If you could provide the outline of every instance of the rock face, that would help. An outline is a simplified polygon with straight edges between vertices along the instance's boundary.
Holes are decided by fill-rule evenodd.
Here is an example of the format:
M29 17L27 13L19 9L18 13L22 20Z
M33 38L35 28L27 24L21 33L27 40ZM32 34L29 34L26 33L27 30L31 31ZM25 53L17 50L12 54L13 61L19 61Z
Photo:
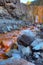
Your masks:
M5 8L0 6L0 19L3 18L11 19L11 16Z
M14 3L18 3L16 2L20 3L20 0L16 1L18 0L0 0L0 5L4 5L7 1L7 3L13 2Z
M0 0L0 5L3 5L11 15L12 17L20 19L24 19L24 16L26 19L27 7L25 4L20 3L20 0Z

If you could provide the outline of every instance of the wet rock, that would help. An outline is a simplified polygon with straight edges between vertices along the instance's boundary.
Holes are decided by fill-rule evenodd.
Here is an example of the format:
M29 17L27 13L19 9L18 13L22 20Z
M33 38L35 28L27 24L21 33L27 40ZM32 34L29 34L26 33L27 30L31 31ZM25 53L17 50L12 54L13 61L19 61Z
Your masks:
M23 56L28 56L32 53L30 47L29 46L27 47L22 48L22 52Z
M31 49L38 51L39 50L43 50L43 40L41 39L37 39L34 41L33 42L31 45L33 48Z
M36 65L30 62L25 61L27 60L21 59L14 59L13 57L9 59L4 61L0 61L0 65Z
M18 44L26 46L28 46L33 42L35 38L35 34L30 30L23 30L22 32L21 30L21 35L19 36L17 40Z

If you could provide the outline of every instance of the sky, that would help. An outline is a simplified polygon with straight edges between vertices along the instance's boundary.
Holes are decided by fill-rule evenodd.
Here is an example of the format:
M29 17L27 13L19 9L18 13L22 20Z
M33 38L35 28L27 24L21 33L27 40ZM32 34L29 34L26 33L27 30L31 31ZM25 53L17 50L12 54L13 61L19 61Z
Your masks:
M23 3L26 3L27 1L31 2L35 0L19 0Z

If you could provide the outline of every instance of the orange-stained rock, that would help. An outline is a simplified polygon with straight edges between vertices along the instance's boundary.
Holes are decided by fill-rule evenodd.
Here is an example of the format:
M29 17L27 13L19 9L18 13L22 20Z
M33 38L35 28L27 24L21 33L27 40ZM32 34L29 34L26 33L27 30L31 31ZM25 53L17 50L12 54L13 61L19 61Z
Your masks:
M11 46L13 43L13 41L9 39L5 40L2 41L2 42L4 46Z
M5 51L10 50L11 46L13 45L13 41L11 40L2 40L2 42L1 46L4 52Z
M14 49L19 47L18 47L16 43L17 42L17 38L20 32L20 31L12 31L12 32L9 32L4 34L0 34L0 49L2 49L4 52L8 52L12 48L12 46L14 47ZM13 45L14 45L14 46Z

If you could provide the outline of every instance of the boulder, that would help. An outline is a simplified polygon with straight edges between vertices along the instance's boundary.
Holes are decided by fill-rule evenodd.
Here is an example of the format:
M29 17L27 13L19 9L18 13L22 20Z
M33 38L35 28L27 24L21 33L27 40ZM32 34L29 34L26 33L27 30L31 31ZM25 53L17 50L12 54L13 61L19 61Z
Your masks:
M10 59L2 61L0 61L0 65L36 65L30 62L25 61L27 60L22 59L18 59L10 58Z
M20 35L17 40L18 44L26 46L28 46L33 42L35 38L35 34L30 30L24 30L22 31L21 31Z
M35 39L37 40L33 41L31 45L33 50L39 51L37 50L43 50L43 39Z

